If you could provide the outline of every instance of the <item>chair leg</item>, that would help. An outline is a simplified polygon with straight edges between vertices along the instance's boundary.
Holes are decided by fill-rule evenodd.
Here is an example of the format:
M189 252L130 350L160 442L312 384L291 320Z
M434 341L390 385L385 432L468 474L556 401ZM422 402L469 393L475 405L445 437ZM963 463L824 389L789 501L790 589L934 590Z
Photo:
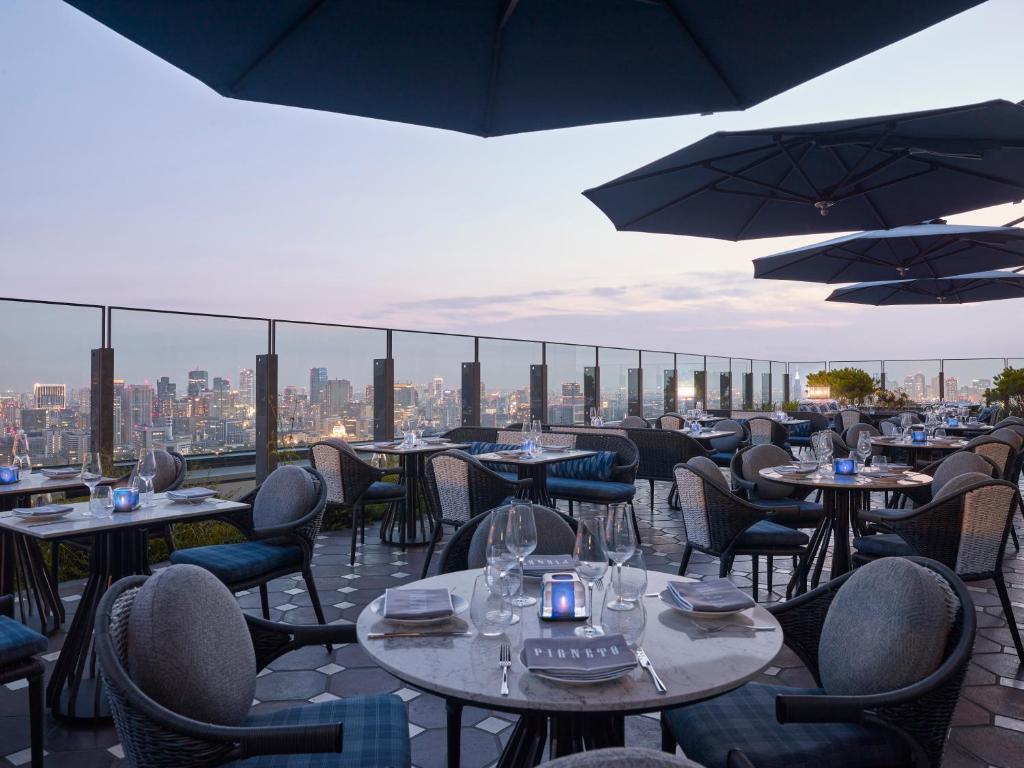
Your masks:
M573 500L569 498L568 503L568 513L570 517L574 517L574 509Z
M766 560L766 570L767 590L770 600L773 588L773 555L767 555Z
M448 768L460 768L461 754L461 734L463 705L446 699L446 722L447 762Z
M60 541L54 541L51 545L51 558L50 571L52 584L55 592L59 589L60 548Z
M665 718L665 713L662 712L660 721L661 723L661 748L663 752L675 754L677 745L677 741L672 732Z
M314 577L310 569L306 568L301 572L317 619L320 625L325 625L326 622ZM328 643L324 645L328 653L332 653L333 649L332 644Z
M352 531L351 538L350 561L350 567L354 567L355 561L357 539L359 520L361 517L361 505L358 504L352 507Z
M994 578L995 585L1003 607L1004 615L1013 640L1020 661L1024 664L1024 648L1008 594L1002 574L998 573Z
M752 564L751 569L751 589L753 600L757 603L759 595L758 585L759 577L759 555L751 555L751 560Z
M1010 535L1014 545L1016 551L1020 551L1020 545L1017 533L1011 522L1010 531Z
M31 768L43 768L44 762L43 758L44 744L44 720L43 670L40 664L39 669L29 676L30 738Z
M633 502L629 502L629 506L631 515L631 519L636 541L636 546L639 547L641 543L641 537L634 505Z
M430 563L436 547L441 535L442 525L440 521L437 521L434 526L434 530L425 556L423 567L421 573L421 579L427 578Z
M650 490L650 509L653 514L654 508L655 482L653 479L652 479L649 480Z
M172 554L176 551L176 547L173 534L173 527L169 524L162 530L162 537L167 547L169 557Z
M267 584L263 582L259 587L262 615L265 620L270 620L269 605L269 598Z
M678 575L682 576L684 575L693 551L691 544L687 543L685 546L679 568Z

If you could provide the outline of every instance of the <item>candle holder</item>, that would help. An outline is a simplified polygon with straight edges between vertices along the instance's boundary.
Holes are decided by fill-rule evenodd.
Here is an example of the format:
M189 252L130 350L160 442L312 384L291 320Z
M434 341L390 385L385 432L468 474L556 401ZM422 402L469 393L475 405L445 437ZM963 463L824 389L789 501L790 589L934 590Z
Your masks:
M911 441L914 443L926 443L928 437L926 431L922 429L913 430L911 434Z
M118 488L113 490L113 506L114 512L130 512L137 508L139 503L139 495L137 491L131 488Z
M959 418L948 418L946 421L946 427L959 427Z
M550 621L577 621L586 619L589 615L589 607L587 603L585 586L576 574L567 572L543 574L541 589L541 598L538 602L538 615L541 620Z
M857 473L856 461L851 458L837 458L833 460L833 473L837 476L847 476L856 475Z
M0 466L0 485L7 485L17 483L19 480L19 468L16 466L4 465L6 466Z

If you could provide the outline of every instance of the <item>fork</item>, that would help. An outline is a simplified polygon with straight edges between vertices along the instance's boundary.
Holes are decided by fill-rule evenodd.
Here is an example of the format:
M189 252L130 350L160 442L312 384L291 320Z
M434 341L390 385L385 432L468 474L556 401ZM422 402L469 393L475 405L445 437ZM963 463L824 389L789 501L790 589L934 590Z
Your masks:
M501 695L508 696L510 693L508 685L508 671L512 664L511 653L511 648L509 644L501 644L499 654L499 666L502 670Z
M694 621L693 623L701 630L710 634L716 633L730 629L748 630L753 632L766 631L772 631L776 628L772 626L764 626L733 624L707 625Z

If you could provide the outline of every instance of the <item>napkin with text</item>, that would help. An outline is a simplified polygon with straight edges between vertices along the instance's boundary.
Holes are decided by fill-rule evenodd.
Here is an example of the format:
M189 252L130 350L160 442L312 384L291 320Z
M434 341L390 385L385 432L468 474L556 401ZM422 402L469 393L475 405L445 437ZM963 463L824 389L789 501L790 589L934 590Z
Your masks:
M416 589L412 588L394 589L388 588L385 593L384 617L389 619L410 620L424 620L446 618L454 613L450 591L444 588L426 589Z
M689 582L671 581L668 585L668 595L677 605L685 610L701 612L731 612L754 607L756 603L750 596L743 592L727 579L721 578L698 582Z
M591 638L570 637L528 638L524 640L524 660L528 670L581 680L596 677L604 677L636 667L636 657L620 633Z

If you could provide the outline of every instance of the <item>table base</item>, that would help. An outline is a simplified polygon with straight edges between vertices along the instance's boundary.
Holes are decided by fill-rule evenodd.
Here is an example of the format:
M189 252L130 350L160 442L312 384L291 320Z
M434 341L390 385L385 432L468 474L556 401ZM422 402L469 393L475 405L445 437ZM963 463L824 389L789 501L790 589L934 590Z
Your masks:
M38 545L23 536L7 530L0 532L0 595L16 592L19 596L19 616L22 623L29 625L31 616L37 616L40 632L45 635L51 635L58 630L65 618L65 610L56 586L51 580ZM1 504L0 508L6 511L29 503L27 497L14 497Z
M518 464L517 469L517 475L520 480L529 479L532 483L525 489L528 498L532 503L548 507L554 507L553 502L547 491L547 464Z
M542 761L545 743L549 745L549 755L551 759L581 752L624 745L624 716L608 714L567 714L550 716L525 714L517 722L497 764L499 768L523 768L539 765Z
M406 454L401 456L401 463L404 474L405 490L405 502L390 509L381 524L380 533L381 541L391 544L397 544L404 548L408 545L424 545L429 543L433 535L434 522L428 510L419 508L419 501L427 498L424 476L425 472L425 454Z

